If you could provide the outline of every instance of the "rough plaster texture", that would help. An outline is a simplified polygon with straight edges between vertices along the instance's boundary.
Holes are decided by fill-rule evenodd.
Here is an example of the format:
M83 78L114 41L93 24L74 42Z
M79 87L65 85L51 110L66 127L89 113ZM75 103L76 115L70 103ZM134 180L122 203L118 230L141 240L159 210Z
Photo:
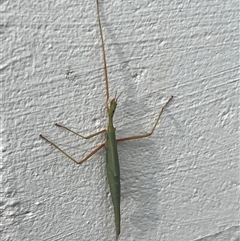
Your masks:
M111 94L121 93L115 119L118 137L149 131L161 107L172 94L174 99L165 111L153 136L146 139L122 143L118 145L121 169L122 202L122 231L119 240L129 241L142 240L180 241L239 240L239 124L238 115L239 53L238 16L239 8L237 0L223 1L160 1L136 0L130 1L116 0L112 1L102 0L100 4L107 56ZM104 140L104 135L85 142L53 126L56 121L85 134L92 133L106 126L105 97L102 57L95 0L73 1L24 1L1 1L2 42L1 80L3 101L2 144L2 232L2 240L33 241L115 240L115 232L112 206L106 177L104 149L83 165L77 166L48 144L39 138L40 132L55 141L69 153L79 159Z

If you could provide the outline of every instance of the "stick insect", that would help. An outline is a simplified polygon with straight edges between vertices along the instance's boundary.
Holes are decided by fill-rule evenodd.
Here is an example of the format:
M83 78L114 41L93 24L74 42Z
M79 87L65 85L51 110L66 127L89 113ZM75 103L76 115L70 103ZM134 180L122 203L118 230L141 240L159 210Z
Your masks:
M108 77L107 64L105 50L104 40L100 15L99 2L96 0L98 22L100 34L102 49L103 61L104 67L103 67L105 79L106 91L106 103L108 118L108 126L107 128L87 136L83 136L72 130L62 125L56 123L55 125L68 131L76 135L81 138L89 139L100 134L105 133L106 137L106 141L97 147L89 153L86 157L79 161L74 158L68 154L57 145L42 135L39 136L57 149L63 154L77 164L82 164L101 149L105 146L106 152L106 161L107 175L113 204L114 210L115 220L116 234L116 238L118 238L120 231L120 172L118 156L117 147L117 143L120 142L139 139L151 136L153 133L160 119L162 113L165 107L166 107L173 97L172 95L169 99L161 109L159 114L152 129L149 133L131 136L116 139L115 133L115 129L113 125L113 117L117 106L117 102L120 95L116 97L109 101L110 96L109 91L109 84Z

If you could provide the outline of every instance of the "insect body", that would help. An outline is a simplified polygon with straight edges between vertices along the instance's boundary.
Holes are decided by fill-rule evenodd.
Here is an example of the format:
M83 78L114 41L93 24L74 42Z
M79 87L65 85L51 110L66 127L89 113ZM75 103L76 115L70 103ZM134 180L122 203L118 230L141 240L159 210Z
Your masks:
M79 161L72 157L64 151L57 145L42 135L39 136L52 145L62 153L70 159L77 164L81 164L84 162L97 152L104 147L106 148L106 162L107 174L114 210L115 219L116 235L118 239L120 232L120 172L118 156L117 147L118 142L131 140L144 138L150 136L154 131L160 119L160 117L164 109L173 97L172 95L162 108L152 129L149 133L137 135L116 139L115 133L115 129L113 125L113 118L117 105L117 101L119 96L114 98L109 102L109 91L107 65L105 51L103 35L100 17L99 4L98 0L96 0L97 8L98 21L99 25L103 56L104 68L105 81L106 87L106 102L108 118L108 128L97 132L92 134L88 136L83 136L72 130L64 126L59 124L55 124L55 125L64 129L80 137L80 138L89 139L93 137L102 133L105 133L106 137L106 142L102 143L97 147L83 159Z
M120 172L118 156L117 147L117 142L115 134L115 129L113 125L113 115L117 104L115 99L113 99L110 104L110 108L108 109L109 121L108 130L107 128L106 137L107 141L106 142L106 160L107 174L111 195L114 208L115 221L116 231L117 237L120 233Z

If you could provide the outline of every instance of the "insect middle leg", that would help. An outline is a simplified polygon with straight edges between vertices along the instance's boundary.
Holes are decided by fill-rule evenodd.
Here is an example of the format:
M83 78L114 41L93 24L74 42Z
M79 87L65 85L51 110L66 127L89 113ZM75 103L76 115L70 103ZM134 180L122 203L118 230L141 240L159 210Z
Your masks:
M54 124L58 127L60 127L78 136L79 137L80 137L84 139L89 139L102 133L106 132L106 129L104 129L102 130L87 136L83 136L72 130L64 126L57 123Z
M161 110L155 123L151 131L151 132L144 134L137 135L133 136L126 137L117 139L116 141L118 142L131 140L144 138L147 137L148 137L153 134L154 131L159 121L164 109L172 99L173 97L172 95L169 99L161 109Z
M96 148L92 151L84 158L82 160L78 161L74 158L68 154L57 145L42 135L40 135L40 137L49 143L62 153L71 160L77 164L81 164L87 160L93 155L105 146L105 143L103 143ZM86 139L89 139L93 137L102 133L106 132L106 129L99 131L88 136L83 136L72 130L62 125L56 123L55 125L59 127L63 128L68 131L78 136L79 137Z

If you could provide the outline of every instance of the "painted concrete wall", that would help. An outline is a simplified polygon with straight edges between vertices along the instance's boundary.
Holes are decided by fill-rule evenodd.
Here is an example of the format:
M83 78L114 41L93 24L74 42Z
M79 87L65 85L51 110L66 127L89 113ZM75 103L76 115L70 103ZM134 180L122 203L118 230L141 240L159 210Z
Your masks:
M150 130L162 106L171 95L175 97L164 112L155 132L150 138L122 143L118 145L121 170L122 202L122 232L118 240L131 241L140 240L147 241L238 240L240 235L239 224L239 123L238 119L239 93L239 36L238 32L239 8L237 0L223 1L158 1L138 0L128 1L118 0L112 1L102 0L100 4L107 56L111 96L122 92L115 118L118 137L146 132ZM33 241L115 240L113 211L106 177L105 162L105 151L102 150L81 166L77 166L48 144L38 137L41 132L78 160L104 140L104 135L85 142L53 125L57 122L66 125L86 135L106 127L105 92L102 56L95 1L28 1L22 1L1 1L2 60L1 65L2 107L2 199L1 203L3 211L2 228L3 240L29 240Z

